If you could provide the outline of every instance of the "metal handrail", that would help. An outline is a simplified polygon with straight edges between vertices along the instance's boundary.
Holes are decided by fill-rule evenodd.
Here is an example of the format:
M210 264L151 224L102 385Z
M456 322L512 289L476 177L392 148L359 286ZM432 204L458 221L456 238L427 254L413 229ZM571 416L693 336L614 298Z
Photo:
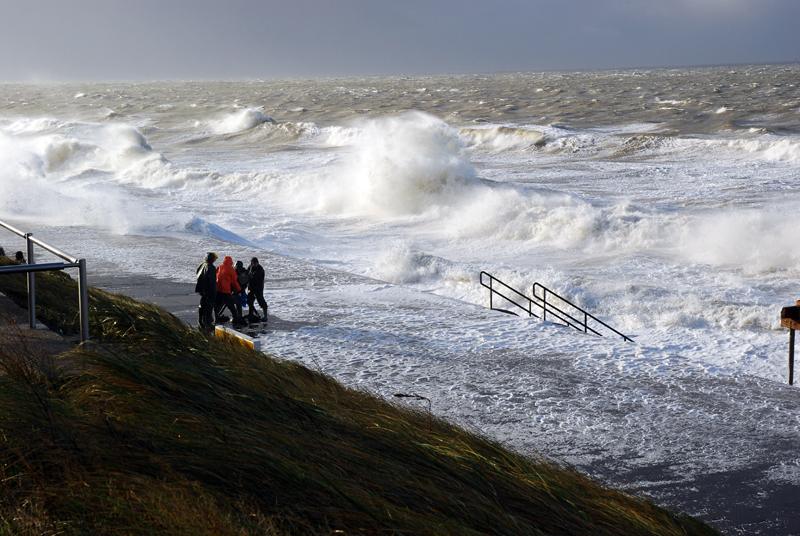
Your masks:
M519 316L516 312L495 308L493 304L493 294L497 294L523 311L527 313L529 317L539 318L539 316L532 312L533 301L527 296L485 271L481 271L479 277L479 281L481 285L490 290L489 299L490 297L490 309L505 312ZM493 287L493 282L495 281L515 294L528 301L528 307L521 305ZM484 276L488 277L489 284L484 283Z
M493 295L496 294L526 312L529 317L541 318L546 321L547 309L532 299L487 272L483 271L480 275L480 284L490 290L490 309L517 315L515 312L494 307L493 300ZM495 289L492 285L495 281L524 299L528 302L527 308ZM577 324L572 324L570 321L556 313L550 311L551 315L570 327L580 330ZM543 310L543 317L540 317L532 311L534 305ZM581 322L568 314L556 308L555 309L563 314L577 323ZM483 275L488 277L489 283L488 285L483 282ZM589 330L598 335L601 335L594 330L589 327Z
M35 272L46 271L58 271L69 268L78 268L79 272L78 285L78 297L80 332L81 343L89 340L88 299L88 288L86 263L85 259L79 259L68 254L59 249L33 237L33 233L27 233L6 222L0 221L0 226L26 240L28 260L27 264L0 267L0 275L6 273L27 273L28 304L29 324L32 329L36 328L36 301ZM36 245L65 261L67 263L46 263L36 264L34 246Z
M541 318L532 311L534 305L542 311L541 319L546 321L548 314L562 322L567 326L585 333L592 333L599 336L604 336L600 332L588 325L588 318L592 319L629 342L633 342L632 338L623 334L588 312L544 286L536 282L532 288L533 297L532 298L515 289L488 272L480 271L479 283L489 290L490 304L490 309L518 315L514 312L494 307L493 296L496 294L525 312L531 317ZM583 314L583 322L547 300L548 292ZM510 298L495 288L495 282L527 301L527 307ZM536 287L543 288L543 296L539 297L536 293ZM488 280L488 285L484 280L484 275Z
M588 326L588 318L592 319L629 342L633 342L633 339L617 330L598 318L588 312L584 309L568 300L552 290L537 282L532 285L532 292L534 297L543 301L543 305L545 310L548 305L562 313L569 316L568 314L552 304L548 304L546 300L548 292L580 312L585 316L583 321L584 331L591 330L597 335L603 336ZM543 289L543 297L539 298L535 291L537 287ZM574 320L579 321L570 316Z
M35 238L30 233L30 241L37 245L58 257L70 263L78 263L79 259L76 258L40 240Z

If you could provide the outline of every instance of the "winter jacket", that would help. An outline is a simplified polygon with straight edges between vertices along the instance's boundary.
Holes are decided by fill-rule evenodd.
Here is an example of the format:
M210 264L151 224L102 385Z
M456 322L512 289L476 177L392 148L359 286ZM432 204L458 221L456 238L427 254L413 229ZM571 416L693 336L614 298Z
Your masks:
M247 270L243 267L237 267L236 270L237 275L237 279L241 289L244 290L248 286L249 282L249 275Z
M259 293L263 293L264 286L265 274L263 267L259 264L254 265L250 265L248 269L249 281L249 287L252 292Z
M195 292L204 296L215 296L217 289L216 279L217 277L217 267L211 262L204 262L199 265L196 271L197 276Z
M238 281L232 258L230 256L226 256L222 264L217 271L216 277L217 289L218 292L224 294L230 294L234 292L241 292L241 288Z

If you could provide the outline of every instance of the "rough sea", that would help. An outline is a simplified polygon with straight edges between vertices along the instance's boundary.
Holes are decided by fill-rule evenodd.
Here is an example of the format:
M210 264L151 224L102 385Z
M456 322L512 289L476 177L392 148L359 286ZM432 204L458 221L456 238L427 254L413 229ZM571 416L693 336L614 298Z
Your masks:
M800 414L781 405L800 393L786 391L787 333L779 327L779 309L800 297L800 243L795 225L800 203L800 65L775 65L589 72L217 82L166 82L0 85L0 217L22 224L74 255L85 256L98 273L128 273L189 282L206 248L266 251L387 286L379 306L352 292L338 298L337 313L370 323L372 346L346 333L275 337L274 352L292 357L331 344L323 369L347 382L384 393L379 380L398 374L389 351L375 351L425 333L424 310L437 310L442 358L419 353L411 387L434 384L440 392L469 393L458 373L491 359L492 374L469 379L476 395L441 399L437 412L477 427L521 450L538 450L613 482L608 453L628 461L656 450L645 466L668 465L687 475L749 470L755 490L777 485L800 497ZM527 293L537 280L635 339L635 345L591 337L473 307L492 317L490 332L479 324L463 325L456 301L486 307L489 294L477 281L482 269ZM519 376L498 354L540 348L564 361L549 368L552 373L582 359L584 373L602 379L590 392L534 394L530 383L534 374ZM682 502L675 487L661 501L690 509L733 533L791 534L767 505L763 523L714 510L714 504ZM756 438L770 428L782 441L782 455L772 463L766 448L749 459L744 451L755 447L735 433L725 436L724 446L691 444L704 436L703 425L682 439L675 436L692 429L692 411L726 435L743 421ZM652 428L629 420L624 411L639 411L652 403L654 409L638 416L674 436L660 451ZM649 474L620 483L659 498L658 491L638 483L660 479ZM315 280L292 291L313 303ZM586 414L576 398L603 408ZM680 400L680 415L669 417L670 401ZM645 439L628 437L629 426L640 427ZM613 411L623 414L613 426L603 426ZM13 251L12 238L0 235L0 244ZM301 321L301 308L285 314ZM647 382L652 387L625 398ZM474 338L457 339L467 328ZM539 402L527 406L516 395Z

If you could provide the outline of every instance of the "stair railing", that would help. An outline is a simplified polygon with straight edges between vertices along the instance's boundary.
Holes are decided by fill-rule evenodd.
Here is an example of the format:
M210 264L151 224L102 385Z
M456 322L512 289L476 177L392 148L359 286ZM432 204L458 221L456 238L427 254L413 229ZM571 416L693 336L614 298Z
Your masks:
M25 239L27 248L27 264L0 266L0 275L12 273L25 273L27 277L28 303L29 326L33 329L37 326L36 313L36 295L35 272L58 271L70 268L78 268L79 272L78 283L78 305L81 342L87 341L89 337L89 310L86 259L78 259L34 237L32 233L27 233L7 223L0 221L0 227L4 228L14 234ZM67 262L35 263L35 245L40 247Z
M490 305L490 309L519 316L516 312L496 307L494 305L493 295L496 294L532 317L539 318L532 310L532 306L535 305L532 299L487 272L481 271L479 278L480 284L489 290ZM505 295L501 290L515 295L515 298L524 300L527 305L523 305Z
M519 316L517 312L495 306L494 298L495 294L531 317L547 320L549 315L551 320L582 332L602 336L601 332L588 324L590 319L621 337L626 341L633 342L632 338L620 332L582 308L537 282L532 286L532 297L527 296L488 272L482 271L479 277L480 284L489 290L489 309ZM574 309L568 312L553 301L553 297ZM541 317L533 312L535 306L540 311ZM537 289L541 289L541 296L536 293ZM513 299L507 295L512 294Z
M540 302L539 306L542 308L543 319L546 320L546 316L549 311L560 319L579 331L590 332L596 335L603 336L600 332L589 326L588 321L591 319L629 342L633 342L633 339L617 330L608 324L567 299L541 284L536 281L532 287L532 291L534 298ZM547 302L548 294L573 308L579 317L582 315L582 320L577 319L570 314L564 311L551 301ZM572 320L572 322L568 322L560 316L555 314L553 310ZM541 297L537 294L537 288L542 290Z

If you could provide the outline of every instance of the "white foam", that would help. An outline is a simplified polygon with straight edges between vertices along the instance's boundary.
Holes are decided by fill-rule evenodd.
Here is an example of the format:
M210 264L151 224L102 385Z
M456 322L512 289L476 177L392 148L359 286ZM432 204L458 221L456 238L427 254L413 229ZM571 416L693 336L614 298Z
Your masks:
M754 139L738 139L727 141L727 147L742 152L752 154L768 161L796 162L800 160L800 138L794 137L780 137L768 134L764 134Z
M797 203L784 203L760 209L740 209L717 212L699 217L684 229L685 233L681 242L685 253L691 261L717 266L733 266L741 269L748 273L756 273L779 269L800 270L800 244L797 240L796 233L792 226L786 224L788 214L796 214L800 207Z
M227 114L217 119L209 121L208 124L214 134L233 134L245 131L256 127L262 124L273 122L272 118L266 115L261 107L250 107L241 109L235 112Z
M148 181L160 175L172 175L164 169L169 166L159 153L154 152L141 132L129 125L64 122L50 118L36 118L29 120L17 120L0 128L0 166L3 177L1 182L0 209L7 216L18 218L31 218L51 224L86 225L107 228L119 233L154 224L139 201L120 191L117 184L126 182L149 187Z
M489 126L480 128L463 128L458 132L468 145L475 148L495 151L524 150L543 146L545 142L545 135L541 131L529 128L522 128L507 126Z
M350 212L383 216L417 214L425 212L451 197L459 195L462 187L477 180L475 171L465 154L465 149L456 131L437 118L420 112L411 112L402 115L373 120L364 124L356 143L356 150L334 175L318 186L317 194L318 209L325 212Z

